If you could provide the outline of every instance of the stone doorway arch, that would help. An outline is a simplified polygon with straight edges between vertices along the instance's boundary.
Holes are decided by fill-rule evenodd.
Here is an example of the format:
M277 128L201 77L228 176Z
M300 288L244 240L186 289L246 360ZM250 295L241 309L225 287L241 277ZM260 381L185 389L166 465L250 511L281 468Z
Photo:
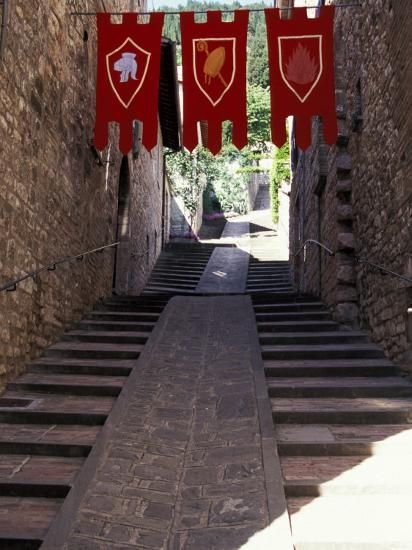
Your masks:
M113 280L113 291L117 294L126 294L128 291L128 276L130 264L130 218L129 214L130 206L130 173L128 160L127 156L123 156L120 168L119 179L117 216L116 239L120 243L116 249L114 265Z

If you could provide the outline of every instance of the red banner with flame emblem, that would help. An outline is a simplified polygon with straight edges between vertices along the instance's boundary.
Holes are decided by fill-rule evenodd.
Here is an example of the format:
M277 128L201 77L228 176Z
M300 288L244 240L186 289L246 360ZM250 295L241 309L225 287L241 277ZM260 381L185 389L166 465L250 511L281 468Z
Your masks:
M113 121L118 122L120 126L119 147L124 156L131 150L133 138L133 120L140 120L143 124L142 142L149 151L157 144L158 128L158 95L160 64L161 34L163 25L164 13L152 13L148 24L137 23L137 13L124 13L121 24L112 24L108 13L98 13L97 18L98 40L98 57L96 103L95 146L100 150L104 149L108 142L108 124Z
M280 19L280 9L265 9L267 30L271 91L271 111L272 141L280 148L287 139L285 120L289 115L294 115L296 120L296 143L304 151L311 143L311 116L316 115L322 116L325 141L331 145L335 143L337 138L337 122L335 102L333 38L334 6L325 6L320 8L320 16L312 19L307 18L307 8L293 8L291 19Z
M207 11L207 22L196 24L193 12L184 12L180 14L182 42L183 72L183 144L191 152L198 143L198 122L207 121L207 146L213 154L218 154L222 145L222 122L229 119L232 123L232 142L240 149L247 144L246 83L246 47L248 16L248 10L235 11L234 21L222 23L220 11Z

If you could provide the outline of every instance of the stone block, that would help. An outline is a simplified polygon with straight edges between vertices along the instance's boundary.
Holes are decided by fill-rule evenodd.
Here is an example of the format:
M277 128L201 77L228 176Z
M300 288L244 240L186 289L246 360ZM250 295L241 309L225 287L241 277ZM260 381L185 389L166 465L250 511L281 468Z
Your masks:
M358 321L359 310L357 304L353 303L340 303L336 305L334 312L334 317L338 322L352 326L356 326Z
M336 159L336 165L338 172L345 173L347 173L351 171L352 167L352 160L351 156L347 153L342 152L337 154Z
M337 239L337 246L338 250L353 250L355 247L355 243L354 234L352 233L339 233Z
M350 265L339 265L337 268L337 278L338 282L349 284L354 284L356 281L356 272L354 267Z
M349 286L338 285L336 295L337 303L351 302L355 302L358 300L358 296L356 288L357 287Z
M350 193L352 190L352 180L350 179L338 179L338 180L336 184L336 194L345 193Z
M351 205L347 204L339 204L337 210L337 217L338 221L342 221L346 222L348 221L352 221L353 217L353 210Z

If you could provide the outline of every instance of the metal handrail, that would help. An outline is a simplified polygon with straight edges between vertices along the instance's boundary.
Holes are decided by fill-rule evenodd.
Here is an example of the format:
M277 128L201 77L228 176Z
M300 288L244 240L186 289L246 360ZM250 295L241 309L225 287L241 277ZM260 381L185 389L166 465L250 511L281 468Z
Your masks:
M310 244L315 244L327 251L330 256L334 256L335 254L333 251L320 242L313 239L307 239L299 249L294 255L295 256L299 255L302 250L306 250L307 245Z
M5 291L11 292L16 290L19 283L30 278L34 280L41 273L45 271L54 271L57 265L59 265L75 260L81 261L87 256L94 253L99 253L106 249L115 247L119 245L121 241L118 241L98 248L92 249L76 255L70 256L65 257L57 259L42 267L37 270L30 272L26 273L26 274L8 282L0 286L0 292Z
M364 263L369 265L383 272L384 273L389 274L407 282L412 284L412 278L397 273L384 267L374 263L364 258L362 258L355 256L355 260L359 263Z
M359 256L353 255L354 259L359 263L367 264L374 268L379 270L386 274L388 274L412 284L412 278L411 278L388 269L365 258L357 257ZM336 253L327 247L322 243L313 239L307 239L299 249L294 255L295 257L299 255L303 249L306 254L306 248L308 244L315 244L327 251L330 256L335 256Z

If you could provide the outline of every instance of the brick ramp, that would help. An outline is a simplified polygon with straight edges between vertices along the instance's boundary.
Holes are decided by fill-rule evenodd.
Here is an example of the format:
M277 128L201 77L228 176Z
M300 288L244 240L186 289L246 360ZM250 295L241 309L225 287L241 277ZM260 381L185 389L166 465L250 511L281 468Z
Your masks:
M266 392L252 305L249 297L174 297L164 310L97 441L41 547L46 550L83 548L100 550L131 547L184 550L225 550L260 547L247 540L262 541L268 533L279 549L292 548L269 405Z

